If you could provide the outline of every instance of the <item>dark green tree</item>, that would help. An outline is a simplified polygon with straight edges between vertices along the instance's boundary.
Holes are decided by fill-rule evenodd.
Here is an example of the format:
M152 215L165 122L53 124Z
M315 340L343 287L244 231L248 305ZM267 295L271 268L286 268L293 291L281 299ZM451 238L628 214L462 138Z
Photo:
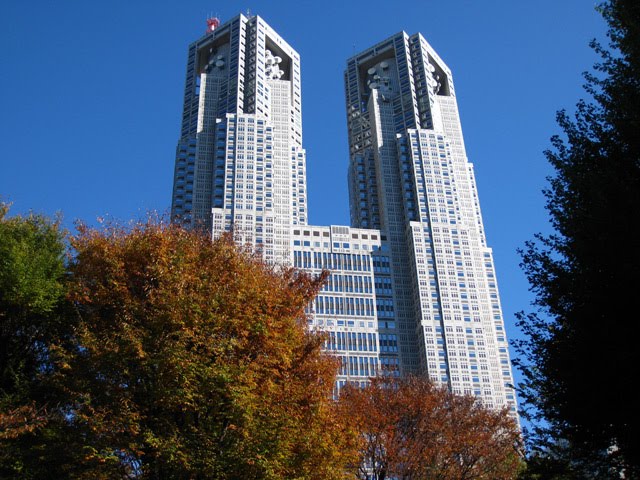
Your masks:
M638 376L636 354L640 337L636 298L640 283L640 244L638 224L640 220L640 3L636 0L613 0L598 6L608 24L609 49L593 41L592 46L602 59L586 75L586 89L592 100L578 102L574 119L562 110L558 115L558 122L565 135L552 137L552 149L544 153L555 170L545 195L554 233L548 236L539 235L524 248L522 264L536 297L537 313L519 315L519 323L527 339L514 343L521 357L515 364L523 371L524 381L520 390L529 417L536 425L533 448L549 452L551 458L567 461L578 478L616 478L623 472L626 478L640 478L638 411L629 387Z

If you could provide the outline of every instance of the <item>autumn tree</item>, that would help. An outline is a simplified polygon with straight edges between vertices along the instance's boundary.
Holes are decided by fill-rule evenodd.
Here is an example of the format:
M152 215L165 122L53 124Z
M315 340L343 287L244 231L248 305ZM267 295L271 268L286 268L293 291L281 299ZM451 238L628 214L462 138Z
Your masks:
M99 230L80 225L77 235L70 239L70 261L65 265L63 235L57 224L39 216L7 218L5 206L0 213L0 477L25 479L72 478L226 479L341 478L344 473L346 433L336 415L332 395L337 367L335 360L322 352L323 336L307 331L304 309L324 281L284 268L270 268L254 255L237 248L227 236L218 240L154 221L125 228L111 225Z
M586 74L586 90L592 99L578 102L574 119L562 110L557 118L564 135L552 137L553 148L545 154L555 171L545 195L554 233L528 243L523 254L523 266L536 297L537 312L520 316L520 325L526 335L523 341L515 343L520 355L517 363L525 378L520 391L530 419L537 427L532 444L536 455L548 453L553 462L562 460L571 471L577 471L575 478L640 478L640 423L636 404L629 395L628 386L637 375L637 342L640 337L640 324L635 316L640 260L638 229L640 206L640 15L640 3L634 0L610 0L599 7L608 25L609 49L593 41L592 45L601 58L593 73Z
M239 250L227 236L213 242L209 237L152 221L126 229L113 225L100 230L81 226L71 241L74 254L70 269L69 299L76 315L74 340L52 346L57 382L67 390L67 402L61 406L73 435L66 437L68 449L76 453L74 464L67 466L70 478L230 479L341 478L342 448L331 395L337 367L335 360L321 352L324 337L307 331L304 309L323 281L290 270L269 268L254 255Z
M388 376L373 378L368 388L348 387L342 391L339 403L341 414L350 420L352 429L359 435L359 460L351 466L356 478L380 480L391 478L401 480L436 479L485 479L490 480L515 479L521 463L519 451L519 431L506 411L494 411L484 407L472 397L452 394L446 387L435 385L423 377L412 376L400 379Z

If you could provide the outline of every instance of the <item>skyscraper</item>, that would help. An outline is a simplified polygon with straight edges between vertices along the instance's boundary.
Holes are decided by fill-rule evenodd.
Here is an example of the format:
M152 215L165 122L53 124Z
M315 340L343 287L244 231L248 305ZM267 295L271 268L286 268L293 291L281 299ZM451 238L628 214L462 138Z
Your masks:
M290 226L307 224L305 154L302 145L300 76L299 55L261 18L240 15L221 26L212 21L208 33L189 46L181 137L178 144L171 217L188 226L212 230L214 237L233 227L240 242L261 246L268 262L290 263Z
M380 229L389 238L395 329L380 328L380 334L397 335L401 371L426 373L435 381L449 384L453 392L474 394L493 407L508 404L516 410L509 356L491 250L486 244L472 164L467 161L451 71L420 34L411 35L401 32L349 59L345 73L346 102L350 152L349 183L351 222L355 227Z
M337 385L348 381L363 383L382 368L393 373L422 373L460 393L474 394L490 406L515 405L507 345L490 247L486 246L472 166L466 158L451 72L420 34L410 36L402 32L348 60L345 76L350 153L349 176L351 226L308 226L307 219L305 152L302 146L300 71L300 57L261 17L240 15L222 25L211 19L209 31L189 47L181 137L177 149L171 218L189 227L207 229L214 238L231 229L239 242L259 248L268 262L293 266L315 273L327 268L332 275L309 309L309 327L328 331L327 348L343 359Z

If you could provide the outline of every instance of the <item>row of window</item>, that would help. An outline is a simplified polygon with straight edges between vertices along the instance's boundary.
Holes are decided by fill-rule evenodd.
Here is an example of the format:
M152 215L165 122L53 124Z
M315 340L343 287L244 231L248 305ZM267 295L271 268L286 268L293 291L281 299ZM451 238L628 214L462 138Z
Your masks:
M367 276L331 274L328 280L322 290L331 292L366 293L372 293L372 282L371 277Z
M370 256L361 254L330 253L325 252L294 251L294 267L301 268L309 268L333 270L370 271L371 267ZM388 267L388 258L386 263Z
M315 298L315 309L316 313L321 314L356 316L374 316L373 301L371 298L349 297L350 298L320 295Z
M330 331L328 340L325 343L325 348L334 351L361 351L376 352L378 351L378 347L375 333L347 332L336 332Z
M378 359L375 357L363 357L359 356L355 357L349 356L341 356L341 364L339 372L339 375L346 376L363 376L368 377L376 375L378 368Z

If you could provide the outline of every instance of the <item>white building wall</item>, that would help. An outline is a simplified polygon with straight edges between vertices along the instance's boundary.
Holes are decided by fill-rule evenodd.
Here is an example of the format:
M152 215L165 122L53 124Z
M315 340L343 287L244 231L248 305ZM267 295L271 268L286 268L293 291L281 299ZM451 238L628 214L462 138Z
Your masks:
M401 32L348 60L345 80L351 161L349 177L352 221L353 225L372 225L390 238L394 299L398 332L400 365L403 372L422 371L435 381L448 384L454 392L475 395L491 407L510 406L515 415L515 399L491 250L487 247L472 166L466 156L451 72L420 34L410 36ZM379 219L374 217L373 198L378 202ZM366 174L375 169L375 176Z
M307 214L305 153L302 144L299 55L259 17L248 18L240 14L190 46L185 94L185 116L183 134L177 154L172 217L191 227L208 229L215 238L225 231L233 230L238 242L262 250L267 261L284 264L291 263L290 225L307 224ZM190 128L194 115L198 118L195 132Z

